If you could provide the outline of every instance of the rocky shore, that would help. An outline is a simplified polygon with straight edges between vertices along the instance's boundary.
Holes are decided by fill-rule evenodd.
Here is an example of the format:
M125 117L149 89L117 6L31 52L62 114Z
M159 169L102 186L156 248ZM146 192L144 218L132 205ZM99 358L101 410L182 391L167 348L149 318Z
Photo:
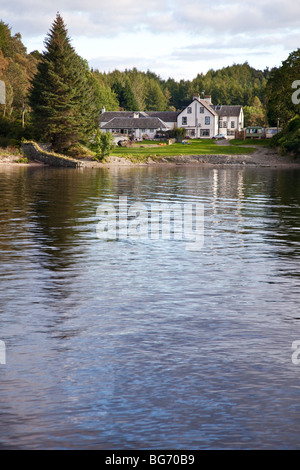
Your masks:
M141 162L132 161L123 157L116 157L112 156L104 163L100 163L93 161L82 160L82 167L98 167L121 166L125 165L132 166L169 165L200 165L198 164L213 166L238 165L266 167L286 167L300 168L300 159L296 160L292 157L282 156L272 149L262 147L258 147L251 155L228 155L224 154L206 155L187 155L171 156L154 159L150 157L145 161Z
M98 168L114 166L137 166L170 165L200 165L198 164L213 166L243 165L248 166L294 168L300 169L300 158L296 159L294 158L280 155L273 149L257 146L256 150L252 154L244 155L227 155L223 154L207 155L188 155L168 156L154 159L150 157L144 161L140 162L123 157L111 156L103 163L95 161L91 159L86 159L79 160L81 168ZM46 165L31 159L30 163L16 163L20 157L14 156L0 156L0 164L5 165L47 166Z

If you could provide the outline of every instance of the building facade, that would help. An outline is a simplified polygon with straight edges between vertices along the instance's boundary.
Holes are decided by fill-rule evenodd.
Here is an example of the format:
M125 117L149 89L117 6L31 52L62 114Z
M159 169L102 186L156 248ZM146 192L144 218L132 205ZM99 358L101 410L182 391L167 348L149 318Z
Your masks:
M101 130L105 131L109 131L116 135L129 135L139 140L146 136L148 138L152 138L161 131L167 131L179 127L186 129L186 136L190 138L212 138L217 135L223 135L226 139L234 138L236 131L241 131L244 126L244 118L242 106L212 105L211 98L208 94L201 100L199 94L194 94L192 102L179 112L168 111L164 112L157 111L145 112L122 111L112 112L106 112L104 107L99 121Z
M199 95L195 94L192 102L177 116L177 127L182 127L186 129L187 136L194 138L211 138L219 134L223 135L226 138L234 138L235 134L235 131L240 131L244 126L244 118L242 106L212 105L210 95L206 96L201 100Z
M165 131L170 130L168 126L163 120L158 117L152 117L143 112L103 112L100 121L100 129L106 132L110 132L115 135L126 136L131 137L137 140L141 140L144 138L153 139L159 131Z
M186 135L191 138L212 138L216 134L216 130L218 127L218 114L211 108L211 102L207 99L200 99L199 95L195 94L192 102L180 112L177 118L177 126L186 129Z

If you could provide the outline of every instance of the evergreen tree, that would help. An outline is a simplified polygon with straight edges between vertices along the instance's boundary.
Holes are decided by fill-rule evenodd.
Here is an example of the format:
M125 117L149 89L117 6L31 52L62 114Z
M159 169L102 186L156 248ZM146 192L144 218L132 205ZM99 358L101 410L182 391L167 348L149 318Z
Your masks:
M281 67L272 69L267 86L267 102L268 118L270 123L276 125L278 119L280 119L280 123L284 125L291 119L300 114L300 105L292 102L292 95L295 90L291 87L294 81L299 80L300 74L300 49L298 49L291 53L285 61L283 61Z
M124 86L118 79L114 82L112 86L112 90L116 95L118 99L120 108L124 110L131 111L135 111L139 110L138 105L131 87L129 81L129 80L126 76Z
M167 100L159 84L154 78L150 78L148 81L147 93L146 98L146 109L149 111L165 111L167 107Z
M111 89L109 85L105 84L100 75L99 72L92 72L92 83L98 104L102 109L103 105L107 111L117 111L119 107L119 103L116 95Z
M97 106L92 87L89 78L90 73L86 64L76 53L70 42L67 30L62 18L58 13L45 41L46 50L43 55L39 64L37 73L32 80L29 100L32 111L32 120L38 136L51 142L55 150L63 151L79 140L86 141L89 134L95 129L100 111Z
M131 87L129 80L127 80L124 87L123 92L123 97L124 103L123 105L124 109L128 110L137 111L139 110L138 105Z

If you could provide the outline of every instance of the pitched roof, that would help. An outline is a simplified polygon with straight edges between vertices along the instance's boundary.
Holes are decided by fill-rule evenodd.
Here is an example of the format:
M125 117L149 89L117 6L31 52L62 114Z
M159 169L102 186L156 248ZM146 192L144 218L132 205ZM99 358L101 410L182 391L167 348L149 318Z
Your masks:
M140 117L156 117L166 122L176 122L179 112L173 111L147 111L149 112L141 111L106 111L100 115L100 122L107 122L114 118L132 118L136 112Z
M156 117L144 117L140 118L122 117L115 117L101 127L104 129L160 129L167 128L166 124L160 119Z
M100 122L107 122L114 118L133 118L134 114L137 113L141 116L146 116L148 115L144 112L140 111L135 112L133 111L106 111L100 115Z
M201 105L207 109L208 111L212 111L212 114L216 116L217 116L217 113L216 112L207 100L204 100L200 99L197 101L199 101Z
M218 116L217 112L213 109L213 105L212 107L207 100L200 99L195 97L194 100L179 113L177 114L179 115L189 107L194 101L198 101L201 105L202 106L208 110L212 115L217 116Z
M177 122L177 117L180 112L172 111L147 111L146 114L151 117L157 117L164 121L165 122Z
M221 105L214 105L210 106L215 110L219 117L223 117L238 116L240 115L240 112L242 108L242 106L237 105L233 106Z

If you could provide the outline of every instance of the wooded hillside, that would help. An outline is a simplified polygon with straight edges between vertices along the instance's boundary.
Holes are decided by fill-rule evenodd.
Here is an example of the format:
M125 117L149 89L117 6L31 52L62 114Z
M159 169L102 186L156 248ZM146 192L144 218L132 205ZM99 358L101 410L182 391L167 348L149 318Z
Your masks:
M139 71L135 68L121 72L117 70L108 73L97 70L89 70L87 62L82 59L90 76L90 83L94 88L97 104L105 107L107 111L122 110L160 111L171 110L180 110L190 102L194 93L205 94L211 94L213 104L243 105L246 119L245 124L266 124L266 92L266 86L270 73L268 69L261 71L251 67L248 63L236 64L217 70L210 70L205 74L199 72L193 80L183 80L177 81L172 78L164 80L156 74L150 71L145 72ZM1 105L0 122L0 137L19 138L24 135L30 134L31 117L28 96L31 81L37 72L39 63L42 59L42 52L35 51L28 54L20 33L12 35L10 26L1 20L0 25L0 79L6 83L6 105ZM22 127L22 114L25 115L25 126Z

